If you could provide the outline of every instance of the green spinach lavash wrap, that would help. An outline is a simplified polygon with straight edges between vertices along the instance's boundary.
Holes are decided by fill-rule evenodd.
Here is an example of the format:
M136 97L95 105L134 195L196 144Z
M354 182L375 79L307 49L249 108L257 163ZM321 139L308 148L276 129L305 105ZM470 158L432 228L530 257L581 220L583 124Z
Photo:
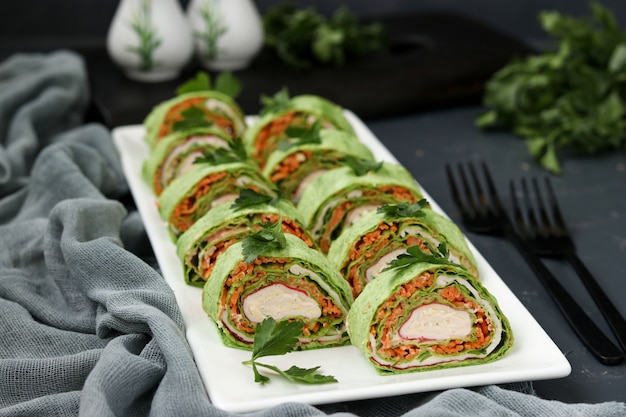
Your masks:
M351 341L368 359L380 374L412 372L486 363L500 358L513 345L513 336L510 325L494 298L475 277L458 265L418 262L403 267L387 269L367 285L353 304L348 319L348 327Z
M156 195L160 194L165 187L175 178L185 173L193 167L194 162L206 152L218 148L227 148L231 146L232 138L222 130L211 127L202 127L173 133L163 138L156 145L143 165L142 174L143 178L152 188Z
M264 178L256 165L248 162L227 162L218 164L204 163L199 163L186 173L176 178L166 187L158 198L158 204L161 217L167 222L171 236L175 240L192 225L212 208L221 204L232 203L239 195L242 190L248 188L263 194L275 195L274 186Z
M449 255L448 259L467 268L473 275L477 276L478 271L474 257L463 234L456 224L442 215L428 208L426 199L416 203L406 203L388 204L368 213L349 227L332 243L327 257L350 284L355 298L359 295L367 283L374 279L401 253L406 253L406 248L417 245L427 252L445 242Z
M336 129L355 135L354 130L350 122L345 116L341 107L327 99L314 95L299 95L290 99L278 100L273 102L262 109L260 118L248 128L243 136L244 143L249 154L259 162L263 167L270 153L276 149L279 142L287 137L285 130L289 127L308 127L319 121L323 129Z
M176 243L178 256L182 261L185 283L196 286L203 286L209 279L217 258L223 254L231 245L239 241L245 236L261 229L261 223L276 222L280 221L282 225L282 231L286 234L292 234L299 237L310 247L314 247L314 242L300 220L299 215L294 205L286 199L277 199L276 203L264 202L243 207L236 204L222 204L212 209L209 215L205 215L196 222L184 233L179 237Z
M374 158L369 148L360 141L356 136L342 131L330 129L321 129L316 132L309 131L301 138L294 138L293 143L282 142L277 149L269 155L262 172L271 182L275 184L285 197L290 198L293 202L297 203L303 191L312 180L326 171L343 166L346 156L350 155L356 158L367 159Z
M162 102L155 106L143 121L146 131L145 141L152 147L163 138L174 132L187 130L199 127L214 127L224 131L233 138L241 136L246 128L245 117L239 105L232 97L215 90L205 90L185 93Z
M423 198L422 191L408 170L401 165L389 162L381 162L374 164L370 161L358 161L359 163L366 162L369 167L360 172L359 166L347 166L328 171L315 178L304 190L297 206L309 230L323 252L327 253L332 242L341 235L342 231L368 212L373 211L385 204L396 203L404 201L412 203L418 202Z
M309 247L300 238L285 233L285 245L281 248L271 248L248 264L243 253L244 240L233 244L217 259L210 279L203 288L203 309L216 324L223 342L227 346L252 350L256 325L269 316L276 320L298 320L303 322L303 332L296 347L300 350L337 346L349 344L345 321L352 301L350 289L346 282L328 263L325 257L318 251Z

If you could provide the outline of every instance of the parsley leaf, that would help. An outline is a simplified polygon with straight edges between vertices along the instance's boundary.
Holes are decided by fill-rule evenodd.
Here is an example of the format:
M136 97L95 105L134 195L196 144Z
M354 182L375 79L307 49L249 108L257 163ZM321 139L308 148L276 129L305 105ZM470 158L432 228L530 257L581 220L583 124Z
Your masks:
M240 195L233 203L230 207L236 210L240 210L257 205L261 204L265 204L276 205L281 198L279 195L275 196L260 193L254 190L249 188L245 188L240 191Z
M286 245L286 239L282 229L282 221L280 220L277 222L273 222L261 223L262 230L248 235L243 238L243 254L245 262L248 264L252 263L259 256L269 250L274 249L283 249Z
M277 92L271 97L265 95L261 95L261 100L262 108L260 111L260 116L270 113L278 112L289 109L290 105L290 98L288 90L285 86Z
M230 72L221 72L217 77L215 81L215 90L223 93L235 99L240 93L242 89L242 85L241 81L237 78Z
M181 95L186 93L204 91L218 91L234 98L238 96L242 88L242 85L239 79L235 77L232 73L227 71L219 73L216 78L214 88L212 85L211 78L209 74L203 71L199 71L194 78L192 78L179 86L176 91L177 95Z
M321 144L321 139L320 135L321 127L321 123L319 120L314 122L312 126L288 126L284 132L288 139L279 142L278 149L285 151L293 147L308 144Z
M429 203L426 199L422 199L416 203L402 202L395 204L387 204L380 207L377 210L378 213L383 213L387 216L393 218L413 218L422 217L425 215L422 209L429 207Z
M202 109L196 106L192 106L185 109L181 112L182 119L173 123L172 130L176 132L188 130L196 128L205 127L209 127L213 125L213 122L207 119L207 115L202 111Z
M194 164L204 163L208 163L213 165L217 165L236 162L246 162L249 158L242 140L239 138L234 138L230 143L230 147L220 147L213 149L204 151L202 155L194 160Z
M417 245L407 248L407 252L401 254L394 260L390 262L388 268L387 266L384 270L395 268L402 268L417 263L427 262L428 263L454 265L464 267L449 260L449 252L445 242L440 243L437 248L431 247L433 246L425 242L425 244L430 252L430 254L425 252Z
M176 91L178 95L180 95L191 92L204 91L211 90L211 80L209 74L203 71L199 71L194 78L192 78L187 81L179 86Z
M375 172L381 169L383 165L382 161L379 162L367 159L357 158L351 155L346 155L344 158L344 162L346 166L350 167L356 176L362 176L370 172Z
M317 371L320 367L308 368L301 368L293 366L284 371L274 366L257 362L260 357L282 355L295 350L298 341L298 337L302 334L303 326L303 322L282 320L277 323L273 318L269 317L256 325L252 356L250 360L242 362L245 365L251 365L255 376L255 381L263 384L269 382L270 378L260 373L257 367L263 367L274 371L293 382L316 384L328 383L337 381L334 377L318 374Z

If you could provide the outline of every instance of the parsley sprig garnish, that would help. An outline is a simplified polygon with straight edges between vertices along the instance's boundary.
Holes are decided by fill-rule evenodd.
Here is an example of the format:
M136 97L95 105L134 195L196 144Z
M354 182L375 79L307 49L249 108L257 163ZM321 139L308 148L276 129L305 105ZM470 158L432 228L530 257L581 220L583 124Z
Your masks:
M345 155L344 162L346 166L350 167L356 176L362 176L370 172L375 172L381 169L383 165L383 161L379 161L379 162L367 159L359 158L355 157L351 155Z
M274 195L263 194L249 188L246 188L241 190L238 198L232 203L231 208L235 210L241 210L258 205L263 204L276 205L281 198L280 194Z
M300 146L307 144L321 144L321 139L320 135L321 127L321 123L319 120L314 122L311 126L288 126L284 132L287 137L287 139L281 141L278 146L278 149L285 151L293 147Z
M286 370L282 370L275 366L258 362L256 360L262 357L282 355L290 352L294 350L298 341L298 337L302 334L303 326L303 322L282 320L277 322L272 318L268 317L256 326L255 333L252 356L250 360L242 362L245 365L251 365L254 373L255 381L262 384L270 382L270 378L260 373L258 369L260 367L272 370L292 382L311 384L320 384L338 382L333 376L328 376L316 373L320 367L308 368L301 368L293 366Z
M273 96L261 95L261 101L262 107L260 111L260 116L270 113L278 112L289 109L290 105L290 98L288 90L285 86L283 88L274 94Z
M426 199L422 199L416 203L402 202L394 204L387 204L380 207L377 210L378 213L382 213L390 218L414 218L423 217L425 214L423 210L424 209L430 206Z
M191 106L181 111L182 119L175 122L172 127L172 130L176 132L184 131L196 128L210 127L214 124L211 120L207 119L207 114L199 107L195 106Z
M242 85L239 79L234 76L231 72L222 72L218 74L215 81L215 85L212 85L211 78L209 74L203 71L199 71L194 78L187 81L178 87L176 91L178 95L180 95L191 92L206 91L217 91L234 98L238 96L242 89Z
M435 248L427 242L424 242L431 254L424 251L417 245L408 247L406 253L401 254L394 260L390 262L388 267L383 270L395 268L402 268L417 263L422 263L445 264L463 267L449 260L449 251L445 242L442 242Z
M239 138L235 138L230 141L229 147L220 147L204 151L202 155L194 160L194 164L207 163L215 165L238 162L246 162L249 158L242 140Z
M263 227L260 231L248 235L243 238L243 248L242 253L244 257L244 261L249 264L255 261L257 257L270 250L275 249L283 249L286 245L286 239L282 229L282 219L277 222L273 222L259 223Z

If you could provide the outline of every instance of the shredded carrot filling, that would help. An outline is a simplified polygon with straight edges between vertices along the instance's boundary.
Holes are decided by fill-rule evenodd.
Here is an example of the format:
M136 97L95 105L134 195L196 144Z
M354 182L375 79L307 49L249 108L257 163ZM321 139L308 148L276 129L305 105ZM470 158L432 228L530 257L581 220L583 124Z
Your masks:
M270 177L270 181L276 183L289 177L301 166L302 162L309 160L312 156L313 152L309 150L305 151L301 151L295 152L283 159L273 172Z
M381 346L379 354L400 360L411 360L422 351L416 346L408 344L399 346L392 346L393 329L399 318L403 316L405 306L401 302L396 305L397 300L409 298L415 291L431 286L434 280L434 273L425 272L404 285L378 309L374 323L370 328L370 333L375 337L377 336L376 323L383 322L382 333L380 337ZM476 316L476 320L474 324L475 341L452 340L444 344L438 344L430 347L434 353L443 355L480 348L488 344L491 339L489 334L490 322L481 307L470 299L466 298L458 288L453 286L449 286L439 290L438 294L447 301L454 305L465 308L474 312Z
M174 124L179 121L183 119L182 113L185 109L196 106L200 105L205 99L201 97L193 98L177 104L171 107L168 111L164 117L158 134L157 139L162 138L172 133L172 129Z
M246 288L262 279L267 275L267 271L257 267L264 264L272 264L271 269L284 269L285 265L292 260L288 258L278 258L258 257L252 264L241 262L235 267L225 282L220 301L220 310L223 311L228 304L230 318L239 330L249 333L254 333L254 326L246 320L245 316L239 308L241 297ZM323 294L316 284L301 277L285 273L280 275L284 277L284 283L295 288L299 288L307 292L311 298L315 299L319 304L323 315L330 319L322 324L316 321L304 322L303 336L317 332L321 326L327 327L329 322L342 317L342 311L329 296ZM231 292L231 288L236 284L244 280L246 281Z
M211 188L212 184L220 181L228 175L223 171L208 175L198 182L194 191L188 196L182 199L180 203L175 208L171 216L170 221L178 231L182 231L186 230L193 224L193 220L191 214L195 212L197 208L197 204L201 197L207 194Z
M335 207L331 217L327 224L325 225L323 233L320 237L318 242L321 250L325 253L327 253L333 240L332 236L336 229L340 228L342 223L346 217L346 213L350 211L356 204L354 201L348 200ZM365 190L362 195L369 198L370 204L382 203L386 200L384 196L392 196L395 201L406 201L414 203L418 200L413 191L401 186L392 185L390 186L382 186L375 189Z
M236 130L234 122L230 119L219 113L217 113L206 108L203 104L207 99L204 97L195 97L171 107L166 114L161 125L156 139L158 140L172 133L174 124L179 121L183 120L182 112L191 107L199 107L206 115L208 120L210 120L232 137L236 136Z
M340 271L350 284L355 298L360 294L366 284L364 277L364 271L373 264L378 254L383 250L387 253L399 247L398 245L390 246L390 239L392 235L397 237L398 223L393 221L389 223L381 221L376 229L363 235L350 249L346 260ZM408 235L403 240L402 245L407 247L412 246L418 246L427 253L431 252L423 240L413 235ZM390 230L390 233L385 233L386 230Z
M269 143L282 135L297 113L292 111L274 119L265 125L258 134L255 140L255 154L252 156L260 161L265 160L267 155L276 148L276 143Z
M234 243L238 240L237 237L233 237L233 238L218 242L217 242L212 250L206 252L200 262L200 277L207 281L212 271L218 257L223 253ZM309 247L313 247L313 242L304 229L290 218L282 218L282 229L284 233L295 235L305 242ZM259 218L260 222L277 222L281 218L276 214L262 214ZM250 230L261 230L260 226L256 224L249 225Z

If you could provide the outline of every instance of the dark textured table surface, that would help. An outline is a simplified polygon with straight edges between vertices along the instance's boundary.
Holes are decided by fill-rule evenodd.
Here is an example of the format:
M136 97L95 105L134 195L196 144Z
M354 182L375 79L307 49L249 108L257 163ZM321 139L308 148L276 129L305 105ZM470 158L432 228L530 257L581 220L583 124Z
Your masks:
M408 168L436 202L463 228L447 185L444 168L446 162L482 159L489 164L504 202L508 203L508 182L529 175L547 175L530 158L523 142L512 135L504 133L483 133L473 126L474 117L482 110L478 105L452 109L418 113L407 116L371 122L367 125L404 166ZM622 152L593 158L568 158L564 160L564 173L560 176L551 176L562 211L579 250L579 255L623 315L626 315L626 204L626 154ZM626 364L607 366L600 364L584 347L523 259L509 243L499 238L465 232L467 236L560 348L572 366L572 373L565 378L535 382L534 386L541 397L570 402L626 401ZM614 339L597 308L575 274L568 265L557 261L549 261L548 264L560 281L582 305L584 309L614 341Z
M313 76L307 90L306 75L287 72L272 75L273 58L264 55L252 68L241 72L246 91L241 99L244 110L250 113L257 109L259 94L276 92L287 79L296 93L307 92L325 95L356 112L380 140L415 177L431 196L456 222L460 224L445 178L444 163L470 159L486 161L495 175L498 188L506 196L509 180L528 174L546 175L530 158L522 140L506 133L484 133L474 127L474 119L481 110L479 103L480 88L486 77L515 54L527 51L523 45L509 38L495 36L489 29L472 27L471 22L463 22L473 35L463 43L450 43L456 50L412 46L396 49L395 55L340 72L329 71ZM598 279L622 314L626 315L626 155L620 152L591 158L566 158L562 175L552 177L565 218L574 236L581 258ZM626 401L626 364L607 366L600 364L585 349L522 258L510 244L497 238L467 233L468 237L551 337L572 364L572 373L566 378L536 381L534 386L541 397L568 402ZM152 106L172 95L180 80L157 84L142 84L129 81L114 67L101 48L89 49L79 49L85 58L101 120L111 126L139 123ZM579 280L567 265L552 260L548 265L594 320L609 334L607 326ZM14 52L39 51L36 47L25 48L17 43L3 50L2 59ZM480 40L490 39L491 54L476 54L475 50L483 44ZM350 74L358 74L359 78L337 90L341 79L350 80ZM351 91L368 85L384 90ZM190 75L198 69L191 65L180 78ZM432 39L437 39L439 25L433 25ZM444 38L432 45L446 45ZM456 33L456 39L464 38L463 33ZM394 84L389 79L403 81Z

